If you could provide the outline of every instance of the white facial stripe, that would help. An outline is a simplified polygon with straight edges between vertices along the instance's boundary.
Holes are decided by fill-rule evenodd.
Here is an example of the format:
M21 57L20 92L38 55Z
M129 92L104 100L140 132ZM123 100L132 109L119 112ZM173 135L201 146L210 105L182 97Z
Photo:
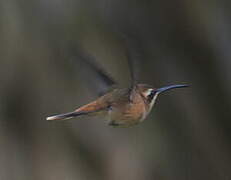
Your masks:
M156 100L159 93L156 93L153 98L151 102L148 110L146 111L148 112L143 111L145 112L142 117L141 120L142 122L150 112Z
M143 93L145 97L146 97L151 94L151 93L153 89L149 89L147 90Z
M156 93L150 104L149 108L149 112L150 112L156 100L159 93Z

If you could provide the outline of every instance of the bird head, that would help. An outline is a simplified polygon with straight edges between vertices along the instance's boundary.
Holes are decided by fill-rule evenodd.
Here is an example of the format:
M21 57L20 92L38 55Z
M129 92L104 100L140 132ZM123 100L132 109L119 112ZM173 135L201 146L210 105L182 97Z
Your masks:
M136 88L140 94L143 98L146 104L148 105L150 111L153 106L159 94L167 91L173 89L177 88L181 88L188 87L188 85L171 85L159 88L155 88L149 85L145 84L138 84L136 87Z

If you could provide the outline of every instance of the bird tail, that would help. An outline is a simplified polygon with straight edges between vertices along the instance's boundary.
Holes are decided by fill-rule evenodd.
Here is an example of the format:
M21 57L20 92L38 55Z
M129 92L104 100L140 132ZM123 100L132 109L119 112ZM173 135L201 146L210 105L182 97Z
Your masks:
M70 119L77 116L84 114L86 113L77 112L73 111L75 112L71 112L63 114L62 114L51 116L46 118L46 120L50 120L48 121L53 120L65 120Z
M101 104L96 101L95 101L91 103L90 103L79 108L72 112L67 113L63 114L56 115L52 116L46 118L46 120L63 120L70 119L77 116L91 114L93 115L94 113L105 112L102 110L106 110L108 106L108 104L106 103L101 103Z

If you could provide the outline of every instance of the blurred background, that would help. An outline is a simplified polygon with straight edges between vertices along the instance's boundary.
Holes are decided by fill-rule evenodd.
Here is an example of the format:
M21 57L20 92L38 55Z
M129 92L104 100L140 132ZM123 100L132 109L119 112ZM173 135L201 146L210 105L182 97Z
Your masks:
M225 0L218 1L182 0L153 1L149 0L100 0L96 1L84 0L20 0L0 0L0 120L0 180L7 180L106 180L192 180L227 180L231 179L231 75L231 27L230 23L231 9ZM94 87L90 85L94 76L89 72L89 77L80 75L80 69L88 71L76 61L71 59L73 51L69 47L80 46L123 86L129 86L129 70L125 52L125 46L120 37L121 33L134 37L140 49L139 76L141 82L151 84L157 87L171 84L184 83L190 84L192 88L174 90L160 96L150 115L142 124L129 128L114 128L107 126L103 120L90 117L81 117L75 120L67 121L48 122L44 119L50 115L71 111L97 97Z

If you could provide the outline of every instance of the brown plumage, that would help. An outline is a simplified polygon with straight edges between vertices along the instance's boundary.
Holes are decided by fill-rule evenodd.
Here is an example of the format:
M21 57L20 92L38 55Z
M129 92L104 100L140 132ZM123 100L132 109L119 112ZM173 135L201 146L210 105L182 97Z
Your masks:
M129 38L131 37L124 36L124 41L127 45L127 49L126 54L129 66L130 66L131 84L130 88L120 89L115 89L103 95L101 94L106 90L113 85L117 84L96 62L92 56L88 55L79 49L80 50L73 59L78 59L78 67L86 66L84 67L88 69L79 68L79 71L83 76L89 80L92 80L89 75L89 73L93 73L94 77L98 77L97 80L91 81L90 85L96 86L92 88L98 94L102 95L97 99L90 103L80 107L72 112L67 113L53 116L47 118L47 120L60 120L69 119L77 116L86 115L101 115L105 116L108 120L108 124L113 126L122 127L128 127L139 123L143 121L147 116L150 112L152 108L159 93L163 92L170 89L176 88L187 87L187 85L174 85L161 88L158 89L146 84L137 84L138 78L138 62L142 59L139 50L143 49L141 43L134 38ZM97 91L98 87L102 90Z
M136 84L133 88L121 89L116 89L100 97L96 100L79 108L74 111L69 113L52 116L47 118L47 120L60 120L69 119L77 116L84 115L98 115L100 114L106 116L108 119L108 124L113 126L124 127L128 127L139 123L143 121L149 113L159 93L167 90L175 88L186 87L186 85L175 85L157 89L145 84Z

